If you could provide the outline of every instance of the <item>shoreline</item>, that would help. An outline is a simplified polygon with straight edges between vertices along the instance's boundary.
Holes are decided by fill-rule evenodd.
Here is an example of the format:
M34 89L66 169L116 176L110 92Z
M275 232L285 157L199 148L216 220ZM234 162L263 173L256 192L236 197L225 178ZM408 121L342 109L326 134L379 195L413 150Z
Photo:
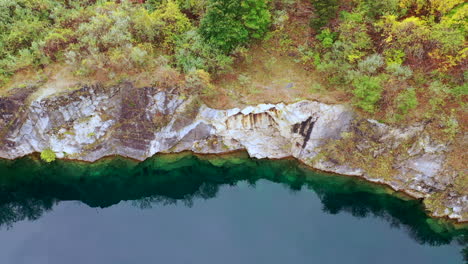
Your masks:
M423 202L424 198L419 198L412 195L405 190L396 190L390 185L385 183L372 181L362 176L341 174L316 168L293 156L289 156L280 158L262 158L260 159L250 156L247 150L235 150L219 153L198 153L191 150L186 150L179 152L164 152L158 153L143 160L140 160L120 155L112 155L104 156L94 161L90 161L66 158L57 158L57 160L68 162L79 163L86 165L89 165L107 161L117 158L121 158L133 162L137 164L153 158L175 155L186 156L191 155L197 157L207 157L208 161L212 157L220 157L229 158L229 156L240 155L244 158L255 160L268 160L272 161L279 160L290 160L295 162L306 169L311 171L326 175L341 177L349 177L366 183L371 186L374 185L388 191L387 194L400 199L416 200L420 202L426 215L431 218L446 221L457 229L468 229L468 221L460 221L457 219L451 218L447 216L435 216L427 209ZM41 162L38 151L18 158L10 159L0 157L0 160L11 161L28 157L33 157Z

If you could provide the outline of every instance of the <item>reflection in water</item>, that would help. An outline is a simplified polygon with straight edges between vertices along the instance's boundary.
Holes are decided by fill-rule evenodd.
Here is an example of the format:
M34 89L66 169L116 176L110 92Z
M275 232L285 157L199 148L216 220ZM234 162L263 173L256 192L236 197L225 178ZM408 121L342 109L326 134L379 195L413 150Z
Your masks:
M389 190L354 178L319 174L305 168L292 160L273 161L249 159L244 154L228 157L212 157L208 159L186 154L155 157L139 163L121 158L108 159L92 164L62 161L58 161L51 164L44 164L33 158L29 157L12 161L0 161L0 227L12 227L16 221L38 219L45 212L51 210L57 202L71 200L78 200L92 207L107 207L130 199L137 207L148 208L155 204L170 204L181 202L190 207L196 198L207 199L215 197L221 185L227 184L234 185L240 181L248 181L253 187L260 178L283 184L294 191L306 188L313 190L321 200L325 212L332 214L347 212L356 217L375 216L384 219L392 226L405 229L410 236L420 244L441 245L456 241L463 245L468 245L468 229L457 229L446 221L428 218L419 201L402 199L390 194ZM468 259L468 248L461 253Z

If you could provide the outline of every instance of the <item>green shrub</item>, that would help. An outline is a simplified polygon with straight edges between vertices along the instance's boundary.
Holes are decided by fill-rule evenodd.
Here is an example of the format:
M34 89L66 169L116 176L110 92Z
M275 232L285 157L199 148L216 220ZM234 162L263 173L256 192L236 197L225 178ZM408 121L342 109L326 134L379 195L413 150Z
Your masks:
M315 60L317 70L322 73L324 79L332 84L339 85L348 84L347 77L348 72L351 70L352 66L347 61L343 59L341 46L342 42L336 41L333 45L332 50L324 54L321 59Z
M286 10L276 10L273 12L272 19L272 23L275 29L283 29L289 19L289 16Z
M455 137L460 131L460 126L454 114L454 113L453 109L452 112L450 116L442 115L441 118L442 124L444 128L442 131L445 133L450 140L453 140Z
M312 62L314 66L318 66L319 65L321 61L320 54L309 47L305 45L300 45L298 48L298 52L300 55L300 59L297 59L294 61L299 62L300 62L304 64L308 64L308 63Z
M132 33L135 39L139 42L154 42L161 41L162 37L162 34L160 29L164 26L164 22L160 18L156 16L154 10L150 11L142 8L138 8L132 15L132 20L133 24Z
M55 161L56 157L55 151L54 153L51 149L46 149L41 152L40 156L42 160L49 163Z
M268 4L268 0L243 0L241 3L241 7L242 13L241 17L243 22L249 33L250 38L261 39L268 30L271 23L271 16Z
M391 64L386 67L386 71L396 77L400 80L405 80L410 78L413 74L413 72L409 66L404 66L397 64Z
M196 15L202 15L205 9L207 4L207 0L176 0L176 2L180 8L184 11L184 13L188 12L193 14ZM165 0L146 0L144 4L145 8L150 11L154 11L162 6Z
M318 30L327 25L330 20L335 17L339 6L339 0L311 0L315 11L314 17L311 19L310 24L315 30Z
M408 113L410 109L411 110L417 107L418 103L418 102L414 88L409 88L399 94L396 99L397 107L398 111L402 114L404 115Z
M194 89L194 92L199 93L202 95L207 96L212 96L216 94L216 90L214 85L211 82L211 77L209 73L201 69L202 70L196 70L189 72L186 76L186 84L190 87Z
M34 54L28 49L21 49L16 56L8 55L5 59L0 62L1 67L5 73L10 74L14 73L16 71L27 67L33 65L35 58Z
M359 69L362 73L373 74L377 72L384 64L383 57L379 54L372 54L363 60L358 63L358 67Z
M142 67L147 66L149 62L150 56L149 52L145 49L145 46L141 45L140 45L132 47L130 53L130 60L132 65L136 67Z
M431 98L429 101L430 105L432 106L432 110L435 111L439 108L445 105L448 98L448 96L450 92L450 87L447 85L439 81L435 81L430 84L428 91L429 94L430 92Z
M381 95L383 90L381 84L381 79L378 77L364 75L354 79L352 83L354 87L353 93L355 97L355 104L359 107L368 112L371 113L375 112L377 102L381 99Z
M230 52L240 45L247 43L250 39L254 38L258 39L262 38L267 31L271 22L271 17L266 0L209 0L209 4L205 15L201 21L199 31L202 37L210 44L220 49L226 53Z
M46 31L47 23L33 18L30 20L20 20L11 25L8 33L4 35L3 40L4 44L4 48L7 52L11 53L15 53L15 51L22 49L29 48L33 41L40 38Z
M404 62L405 58L406 55L404 51L397 49L391 48L393 49L388 49L384 50L383 54L385 58L387 65L395 64L400 65Z
M74 31L70 29L66 28L58 28L51 31L45 36L43 45L41 48L44 52L46 56L50 57L52 60L56 60L58 53L66 48L70 44L75 41L76 41L76 37Z
M341 43L342 52L341 53L344 59L348 60L349 62L353 63L359 60L365 56L373 50L373 42L368 32L367 26L363 21L363 15L360 13L355 13L341 12L340 15L342 21L337 30L339 34L338 39Z
M403 10L399 8L399 4L400 0L377 0L379 1L371 0L360 0L359 3L359 9L365 12L366 16L370 18L375 18L384 15L399 15Z
M463 84L458 86L454 86L451 90L451 93L455 96L457 97L466 96L468 95L468 82L466 82Z
M213 73L220 72L228 69L232 62L232 58L226 55L220 50L206 43L196 31L189 31L176 43L175 60L177 67L186 73L199 69L202 69L208 72Z
M321 41L322 45L324 48L328 48L332 47L337 35L337 33L333 32L331 32L329 28L327 28L323 30L317 36L316 38Z

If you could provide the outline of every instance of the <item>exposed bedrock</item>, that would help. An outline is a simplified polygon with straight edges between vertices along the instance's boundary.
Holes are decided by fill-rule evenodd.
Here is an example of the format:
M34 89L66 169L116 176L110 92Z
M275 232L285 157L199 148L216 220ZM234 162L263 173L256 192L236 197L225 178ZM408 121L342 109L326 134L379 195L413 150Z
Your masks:
M445 216L462 221L468 221L468 189L454 184L463 172L452 171L443 164L450 148L442 144L434 144L426 132L424 124L417 124L407 127L392 127L375 121L360 118L349 108L343 105L330 105L305 100L292 104L264 104L226 110L213 109L199 103L196 99L150 87L136 89L129 82L114 87L88 86L72 92L50 96L39 100L28 99L34 89L18 89L9 96L0 98L0 158L13 159L50 148L56 153L57 157L88 161L95 161L105 156L118 155L143 160L157 153L179 152L188 150L198 153L220 153L245 149L254 158L282 158L292 156L314 168L335 173L363 177L370 181L386 184L397 190L403 191L415 197L435 201L428 208L434 216Z

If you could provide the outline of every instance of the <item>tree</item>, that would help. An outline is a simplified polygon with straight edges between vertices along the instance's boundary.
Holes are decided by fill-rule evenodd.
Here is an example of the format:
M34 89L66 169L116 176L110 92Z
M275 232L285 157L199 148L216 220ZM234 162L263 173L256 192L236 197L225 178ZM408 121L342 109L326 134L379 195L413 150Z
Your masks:
M339 0L312 0L312 3L314 7L315 11L315 15L311 20L311 26L316 30L318 30L327 25L330 20L335 17L339 6Z
M245 26L249 32L250 37L256 39L261 39L268 30L268 28L271 22L271 15L268 9L268 5L266 0L244 0L241 4L242 16L242 20Z
M155 11L152 15L153 16L160 19L163 23L163 26L161 30L163 37L163 42L166 47L171 47L175 42L177 37L190 30L192 26L188 18L181 12L179 7L177 3L172 0L168 0L161 8Z
M204 39L210 44L220 49L226 53L228 53L238 46L246 43L252 38L260 39L266 33L271 22L271 15L268 9L267 0L209 0L209 3L206 15L202 19L199 32Z

